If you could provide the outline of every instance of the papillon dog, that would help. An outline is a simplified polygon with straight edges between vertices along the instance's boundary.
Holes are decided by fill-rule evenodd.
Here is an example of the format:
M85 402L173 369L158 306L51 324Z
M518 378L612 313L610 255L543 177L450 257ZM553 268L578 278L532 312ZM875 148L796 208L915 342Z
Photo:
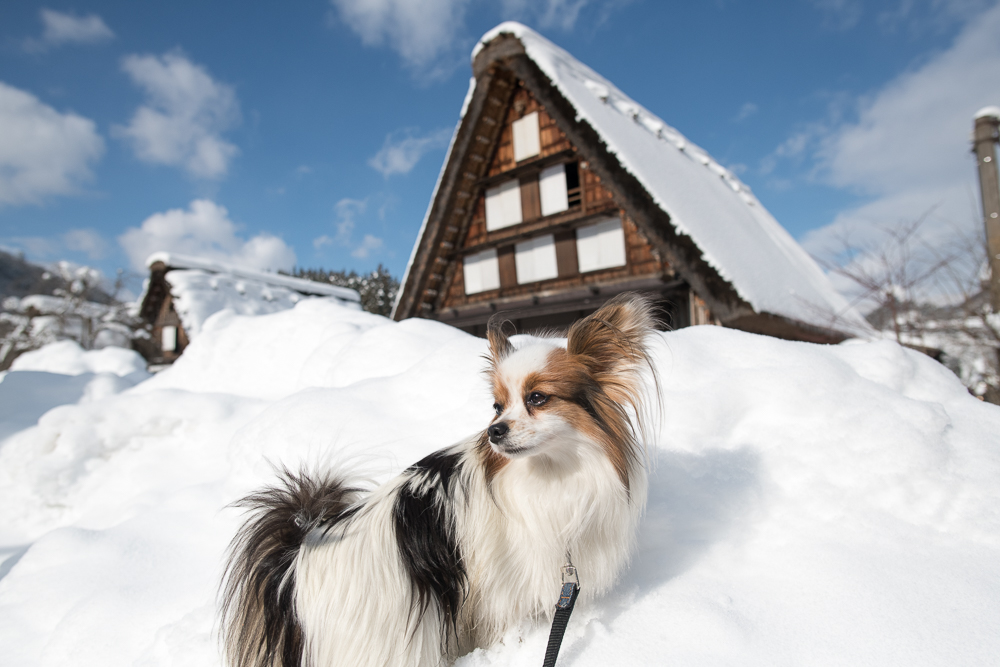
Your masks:
M499 326L489 326L488 377L492 386L496 416L484 431L463 442L431 454L373 491L361 490L340 476L282 472L280 483L249 496L239 503L249 509L249 518L233 540L221 597L221 638L229 667L438 667L477 647L488 646L523 621L551 616L568 557L579 572L581 604L607 591L628 561L647 494L643 431L647 388L656 380L646 341L656 325L651 302L637 295L622 295L570 327L564 348L558 340L528 337L515 346Z

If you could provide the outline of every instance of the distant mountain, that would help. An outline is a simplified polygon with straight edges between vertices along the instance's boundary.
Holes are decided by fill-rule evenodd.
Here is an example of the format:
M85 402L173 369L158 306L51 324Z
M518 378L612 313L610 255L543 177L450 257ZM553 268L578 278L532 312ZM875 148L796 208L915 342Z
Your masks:
M67 289L67 281L56 272L25 260L23 256L16 255L0 250L0 309L2 309L2 300L8 297L22 297L35 294L53 295L58 288ZM101 289L91 288L87 295L87 300L108 305L114 301L113 297Z
M26 261L23 257L0 251L0 300L12 296L21 297L33 294L42 294L51 295L57 289L65 286L65 282L59 276L48 271L42 267Z

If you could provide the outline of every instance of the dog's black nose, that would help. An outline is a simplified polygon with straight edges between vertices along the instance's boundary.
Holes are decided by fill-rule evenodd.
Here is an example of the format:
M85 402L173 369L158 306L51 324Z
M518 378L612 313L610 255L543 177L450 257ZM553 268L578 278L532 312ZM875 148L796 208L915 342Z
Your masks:
M508 425L504 422L498 422L489 426L487 430L490 441L495 444L506 435L509 429Z

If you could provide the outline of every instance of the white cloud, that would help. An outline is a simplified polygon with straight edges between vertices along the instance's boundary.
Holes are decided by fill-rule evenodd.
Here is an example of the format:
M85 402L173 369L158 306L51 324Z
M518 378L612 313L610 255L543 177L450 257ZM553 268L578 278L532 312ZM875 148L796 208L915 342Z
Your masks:
M343 198L335 206L337 220L335 224L335 232L333 236L325 234L313 239L313 247L318 252L329 246L349 247L352 257L365 259L383 247L384 240L371 234L365 234L360 243L354 242L354 232L357 225L357 219L366 212L368 204L367 200Z
M420 2L409 0L330 0L341 20L360 36L364 44L371 46L380 46L387 43L402 56L407 63L418 68L426 66L436 59L439 55L453 47L455 39L463 27L464 16L469 0L424 0Z
M806 249L820 253L839 243L846 236L862 240L872 236L873 227L919 218L931 212L923 229L927 238L941 238L953 234L955 228L979 225L977 177L969 140L975 111L1000 99L1000 41L995 37L1000 31L1000 5L970 20L951 46L918 68L903 74L859 103L856 121L837 123L818 139L817 176L826 183L869 197L868 203L840 213L831 224L806 236ZM797 135L788 140L787 152L792 153L799 147Z
M41 9L40 14L43 25L43 32L41 38L28 38L24 40L23 45L28 52L43 52L49 49L68 44L94 44L109 41L115 37L113 32L98 15L94 14L82 17L49 9Z
M100 233L93 229L75 229L62 234L62 241L67 250L71 252L77 252L85 254L90 260L97 260L102 259L108 255L108 243Z
M587 5L591 4L590 0L544 0L540 1L518 0L503 0L501 5L505 16L536 22L540 28L557 28L568 31L574 27L582 9Z
M735 118L735 122L740 122L753 115L758 111L758 107L755 103L749 102L745 102L741 107Z
M382 239L366 233L361 243L351 253L352 257L363 259L368 258L372 252L374 252L382 248L384 244Z
M393 174L404 174L409 173L425 153L432 150L446 147L450 139L452 133L451 129L444 128L431 133L425 136L414 136L408 131L404 131L402 138L394 138L392 134L387 136L383 145L379 152L368 161L368 165L387 177Z
M109 244L100 233L93 229L72 229L68 231L51 237L31 236L21 236L4 239L5 243L10 247L25 251L29 255L36 258L45 259L62 258L68 253L80 253L86 256L88 260L99 260L108 256Z
M191 255L256 269L271 270L290 270L296 263L296 254L281 238L263 232L248 240L240 238L236 224L230 220L227 209L209 200L199 199L191 202L188 209L174 209L152 215L143 222L139 228L129 228L117 239L136 270L146 270L146 260L152 253L162 251Z
M129 55L122 60L122 68L146 94L146 103L138 108L127 127L113 127L114 133L130 141L138 159L151 163L182 167L191 175L202 178L219 178L227 172L230 160L239 152L237 147L223 138L222 133L238 125L241 117L238 100L232 87L214 80L204 68L192 62L177 51L159 57L150 55Z
M995 3L995 0L899 0L898 6L876 13L876 22L883 31L891 33L903 29L914 37L930 33L940 33L953 27L956 22L960 24L965 22L986 10Z
M861 18L863 13L862 3L857 0L810 0L813 5L824 14L824 22L827 27L840 30L847 30L857 25Z
M80 184L93 178L91 166L104 152L104 142L97 132L94 122L71 112L60 113L28 93L0 82L0 183L0 205L38 203L46 196L80 192Z
M473 0L424 0L417 2L410 0L330 0L338 18L361 37L363 43L370 46L387 45L398 53L411 68L422 71L430 70L431 77L450 72L452 68L439 62L445 54L452 53L460 45L470 43L466 35L465 14ZM569 31L575 27L583 9L588 6L597 6L603 16L619 5L625 4L627 0L501 0L498 7L503 18L513 18L534 24L543 29L556 28ZM492 6L480 0L479 5Z
M336 225L337 232L334 241L341 245L349 245L351 240L356 223L357 216L363 214L367 208L367 200L360 200L348 198L343 198L335 206L338 221Z
M44 42L54 46L69 43L88 44L97 43L114 39L114 34L111 30L98 15L94 14L83 17L48 9L42 9L41 13L44 29L42 38Z

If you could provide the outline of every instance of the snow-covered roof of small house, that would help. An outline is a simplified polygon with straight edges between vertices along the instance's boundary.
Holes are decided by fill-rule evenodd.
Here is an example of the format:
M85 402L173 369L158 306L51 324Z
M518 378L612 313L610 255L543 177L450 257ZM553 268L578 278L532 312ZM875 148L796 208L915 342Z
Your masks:
M559 47L526 26L506 21L485 34L472 52L473 62L483 48L504 33L516 37L525 53L575 111L576 121L591 126L624 170L635 177L680 234L691 238L704 259L756 313L777 315L824 328L847 330L855 334L871 331L867 323L834 288L817 264L757 200L748 186L682 134L619 90L615 85ZM416 247L401 284L405 286L416 255ZM463 107L463 116L475 91L476 78ZM444 167L449 164L454 140Z
M148 258L147 265L151 267L161 262L169 273L169 285L174 307L189 338L197 336L207 318L225 308L241 315L262 315L289 309L304 298L315 297L332 298L343 305L360 310L360 294L351 289L283 275L243 268L201 258L162 252L155 253Z

